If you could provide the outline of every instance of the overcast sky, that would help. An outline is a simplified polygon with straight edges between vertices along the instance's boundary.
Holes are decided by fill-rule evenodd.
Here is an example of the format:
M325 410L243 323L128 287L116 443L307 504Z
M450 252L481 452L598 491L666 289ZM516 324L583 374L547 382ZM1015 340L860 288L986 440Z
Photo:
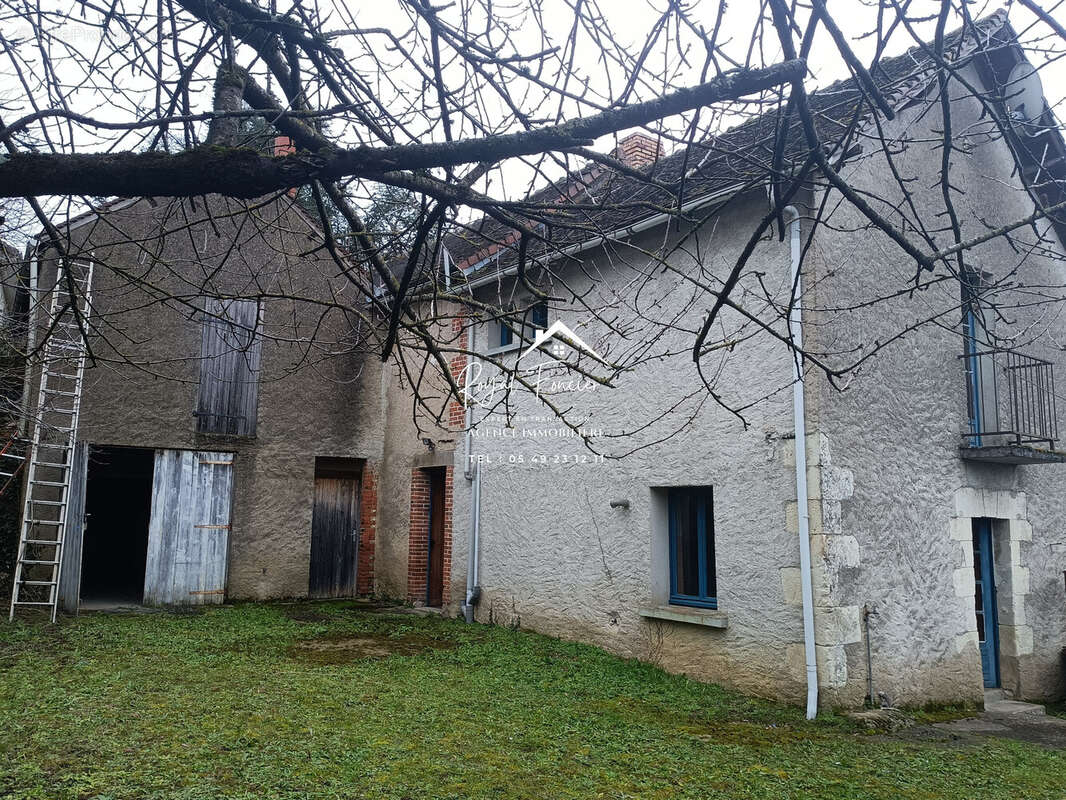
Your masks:
M122 94L88 90L71 97L72 109L104 119L126 121L154 100L154 85L132 72L122 78ZM668 0L600 0L600 10L618 39L639 49ZM410 14L397 0L319 0L337 5L329 29L344 28L351 22L364 27L384 27L401 33L409 27ZM875 0L829 0L828 4L859 56L868 64L873 55L875 42L868 34L875 28L877 7ZM732 0L727 7L722 41L728 53L738 61L744 62L760 5L756 0ZM1062 54L1066 49L1063 41L1045 40L1054 49L1045 53L1031 52L1030 58L1049 62L1040 65L1045 93L1061 119L1066 77ZM823 28L809 62L812 86L823 86L849 73ZM0 96L6 121L33 110L6 64L0 70ZM373 56L385 60L381 75L397 84L383 89L385 101L389 90L410 97L421 95L420 78L411 70L392 66L389 54L382 50ZM529 190L532 172L513 165L492 177L489 190L512 198ZM577 56L576 70L593 84L605 89L609 75L597 61L598 51L591 41L585 41ZM555 43L564 43L572 17L564 0L545 0L547 32ZM113 133L98 137L86 131L74 131L79 150L138 147L137 137L129 136L116 142ZM11 12L22 0L1 0L0 27L8 40L28 35L30 27ZM1010 7L1010 19L1025 41L1050 32L1026 10L1016 4ZM932 40L939 0L912 0L909 15L931 17L916 25L919 37ZM76 16L62 28L65 37L89 53L99 42L99 31L79 28ZM689 0L687 5L706 28L712 27L719 7L719 0ZM495 0L492 7L501 19L522 20L528 0ZM693 49L692 64L673 75L673 86L697 82L703 53ZM782 57L775 37L767 36L753 60L756 64L777 62ZM906 30L896 30L885 55L898 55L916 43ZM524 29L517 36L523 50L535 51L539 43L538 33L527 15ZM1002 7L1004 3L978 0L970 4L971 15L980 18ZM155 3L142 5L138 0L116 0L132 14L142 12L151 21ZM730 112L715 120L711 112L705 112L701 120L723 127L744 119L743 114ZM205 71L196 111L210 109L210 70ZM1066 25L1066 0L1042 0L1044 7ZM352 52L352 61L373 73L378 68L374 60ZM443 16L459 14L460 3L439 4ZM481 118L491 120L494 114L489 96L481 107ZM597 149L608 151L613 147L613 136L597 141ZM657 61L648 60L649 74L656 75ZM46 0L56 8L71 8L55 0ZM425 133L426 138L439 137L439 128ZM559 167L545 171L553 179L561 171ZM463 77L457 72L445 75L461 83ZM56 136L66 137L65 126L57 126ZM278 10L286 9L288 0L277 0ZM648 87L641 96L646 99L655 89ZM958 28L960 20L952 19L950 29Z

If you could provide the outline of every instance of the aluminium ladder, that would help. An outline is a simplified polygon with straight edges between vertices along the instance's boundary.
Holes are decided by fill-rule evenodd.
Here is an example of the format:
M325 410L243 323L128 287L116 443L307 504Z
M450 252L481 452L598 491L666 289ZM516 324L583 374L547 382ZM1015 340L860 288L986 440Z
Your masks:
M77 433L86 350L85 335L90 309L93 266L91 261L61 262L51 300L46 341L43 348L40 384L28 461L23 519L15 571L9 619L13 620L18 609L35 609L49 611L53 623L56 619L74 450Z

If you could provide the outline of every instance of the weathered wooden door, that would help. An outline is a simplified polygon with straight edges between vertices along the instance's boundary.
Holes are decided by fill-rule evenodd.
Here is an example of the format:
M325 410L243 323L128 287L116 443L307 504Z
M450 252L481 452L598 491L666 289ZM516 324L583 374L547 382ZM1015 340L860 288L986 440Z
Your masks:
M80 597L82 560L85 515L86 485L88 469L88 444L78 441L75 446L70 477L66 530L62 550L58 594L60 608L69 613L77 614Z
M168 450L157 450L155 457L152 503L144 593L144 603L162 605L192 605L222 603L225 593L233 479L233 457L232 453Z
M431 606L441 606L443 601L444 549L444 515L445 469L429 469L430 485L430 509L426 605Z
M355 476L333 476L315 475L309 590L310 597L351 597L356 593L359 528L359 478Z

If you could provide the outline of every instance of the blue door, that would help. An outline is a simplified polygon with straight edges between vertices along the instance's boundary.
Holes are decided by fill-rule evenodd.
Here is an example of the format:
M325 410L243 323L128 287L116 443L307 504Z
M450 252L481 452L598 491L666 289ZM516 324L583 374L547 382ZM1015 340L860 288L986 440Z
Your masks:
M992 548L992 536L991 519L974 519L973 524L973 537L975 588L975 608L984 683L985 688L994 688L1000 686L997 610Z

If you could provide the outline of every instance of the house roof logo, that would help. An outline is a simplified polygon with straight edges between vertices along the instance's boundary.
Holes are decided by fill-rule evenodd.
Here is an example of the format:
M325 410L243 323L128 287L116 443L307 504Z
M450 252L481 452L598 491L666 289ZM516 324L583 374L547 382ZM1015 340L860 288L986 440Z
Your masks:
M543 348L550 343L548 350L549 354L558 360L562 360L567 346L586 354L606 365L605 359L601 356L560 320L556 320L545 330L536 330L533 343L519 357L519 361L534 352Z

